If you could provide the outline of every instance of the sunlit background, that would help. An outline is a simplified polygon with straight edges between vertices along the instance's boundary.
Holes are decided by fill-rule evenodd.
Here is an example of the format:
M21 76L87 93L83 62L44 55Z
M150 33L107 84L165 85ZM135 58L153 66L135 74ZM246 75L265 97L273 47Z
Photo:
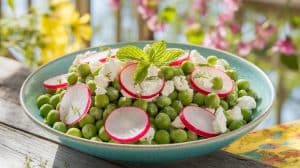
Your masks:
M275 124L300 119L300 73L299 69L300 59L300 1L296 0L179 0L46 0L0 0L0 56L5 56L13 58L32 68L35 68L51 60L70 52L91 46L96 46L123 41L152 40L164 39L170 42L180 42L206 46L229 51L253 62L264 70L272 80L277 90L277 100L273 107L271 115L259 127L268 127Z

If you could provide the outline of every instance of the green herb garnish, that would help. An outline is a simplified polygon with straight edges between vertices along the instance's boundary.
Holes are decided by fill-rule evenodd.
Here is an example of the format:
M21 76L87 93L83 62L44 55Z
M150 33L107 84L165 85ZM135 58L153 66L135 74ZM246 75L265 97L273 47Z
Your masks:
M172 61L176 59L181 55L182 55L184 51L180 49L168 49L167 51L167 45L165 41L157 41L146 47L145 51L137 47L132 45L128 45L121 48L120 48L116 54L117 58L121 60L122 61L127 61L131 60L139 62L138 63L133 79L136 83L141 83L146 77L148 73L148 69L151 64L155 65L156 66L161 66L169 64Z

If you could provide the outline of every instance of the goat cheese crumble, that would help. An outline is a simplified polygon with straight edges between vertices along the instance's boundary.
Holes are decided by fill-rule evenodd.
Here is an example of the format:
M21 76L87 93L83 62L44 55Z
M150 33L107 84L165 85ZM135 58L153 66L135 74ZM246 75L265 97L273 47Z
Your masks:
M250 96L243 96L237 99L237 103L238 101L237 106L238 106L242 109L252 109L256 108L256 103L254 98Z
M227 128L226 125L226 121L227 121L225 116L224 111L222 107L220 107L216 110L215 115L215 119L212 123L214 131L218 133L222 133L226 132Z

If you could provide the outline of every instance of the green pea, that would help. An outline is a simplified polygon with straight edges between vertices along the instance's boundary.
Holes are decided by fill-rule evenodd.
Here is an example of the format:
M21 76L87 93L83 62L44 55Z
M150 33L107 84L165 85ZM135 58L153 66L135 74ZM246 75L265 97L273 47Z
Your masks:
M165 106L161 112L164 113L165 113L171 118L169 119L174 120L177 116L178 115L175 109L170 106L166 106L166 108Z
M227 110L229 107L227 102L223 100L220 101L220 106L225 110Z
M222 78L218 77L215 77L211 79L212 87L213 89L218 90L222 89L223 85L223 81Z
M228 105L233 106L237 103L237 101L238 95L236 91L232 91L229 95L225 97L226 102L227 100Z
M171 94L170 93L168 97L173 101L174 100L176 100L178 93L175 91L174 90Z
M243 90L241 89L245 90L248 90L250 86L250 85L249 81L248 81L244 79L241 79L237 81L237 86L239 90Z
M166 106L169 106L172 102L170 98L166 96L159 96L156 101L158 107L162 108Z
M85 77L85 83L87 83L92 80L94 80L93 74L92 76L91 74Z
M96 77L97 76L98 76L101 69L102 68L98 68L97 70L92 73L92 76Z
M52 125L56 122L59 121L59 112L56 110L51 110L48 114L46 120L47 118L48 123L51 125Z
M56 90L47 89L46 92L47 90L47 94L44 95L46 95L50 96L49 97L57 92L56 91Z
M228 127L232 122L233 120L230 115L228 111L225 111L224 113L226 118L226 123Z
M156 143L159 144L166 144L170 143L170 136L168 132L169 131L163 130L159 130L157 131L156 132L154 138Z
M215 93L212 93L208 94L205 98L205 105L210 108L217 108L219 106L220 102L220 98Z
M55 109L59 111L60 105L60 103L57 104Z
M218 59L216 56L208 56L207 59L208 64L213 65L215 65Z
M178 98L184 106L189 105L191 102L192 104L193 98L193 94L187 91L180 91L178 95Z
M181 66L181 68L185 75L188 75L192 73L195 68L194 64L193 63L189 61L185 61Z
M138 99L134 101L133 106L135 106L144 109L142 110L147 110L148 105L148 101L147 103L146 101L141 99Z
M111 112L118 107L114 104L109 104L105 109L103 113L103 118L106 119Z
M51 110L53 110L54 109L52 105L48 104L45 104L40 107L40 112L41 116L45 118L48 114L50 111Z
M158 109L155 103L150 102L148 105L147 110L147 111L149 115L149 116L153 117L156 116L157 112L158 114Z
M119 97L119 91L113 87L108 87L107 90L107 96L108 96L110 101L114 101L118 99Z
M44 118L43 121L44 123L50 126L50 124L46 118Z
M95 124L95 125L98 131L104 124L104 120L98 120Z
M55 93L55 94L59 94L63 92L65 92L65 90L63 89L57 89Z
M194 132L193 132L189 130L188 132L187 130L188 141L194 141L198 139L197 133L196 135Z
M90 140L93 141L102 142L102 140L97 136L92 137Z
M156 118L150 117L150 121L151 127L155 129L156 131L157 127L155 125L155 119Z
M174 75L175 76L185 75L184 74L184 73L181 68L173 67Z
M79 128L79 123L77 123L75 124L66 126L69 128Z
M157 128L162 129L168 129L171 123L171 119L170 118L167 114L163 113L159 113L155 118L155 124Z
M98 135L102 141L108 142L110 139L109 135L107 134L104 128L105 127L103 127L99 130Z
M68 70L68 72L76 72L77 70L77 65L73 64L75 65L71 65Z
M188 140L188 136L186 131L182 129L173 129L175 130L171 130L170 135L171 140L176 143L184 142Z
M95 98L95 106L99 108L103 108L107 106L109 103L109 97L105 94L101 94L103 95L96 95Z
M243 116L243 120L245 120L247 122L251 121L252 115L252 111L248 109L241 109L242 114Z
M118 79L115 79L112 83L113 87L118 90L121 90Z
M161 69L161 72L165 80L171 80L174 76L175 75L172 67L167 66L163 66Z
M80 76L85 78L87 76L91 73L90 68L88 64L80 64L78 67L78 71L80 75Z
M225 70L226 74L233 80L236 81L238 79L238 75L236 71L232 69L227 69L229 70Z
M181 102L182 101L176 100L174 101L173 101L171 105L175 110L178 114L181 110L182 110L183 106Z
M82 134L84 138L89 139L96 135L97 130L95 125L91 124L86 124L82 129Z
M96 87L96 82L93 80L89 80L87 83L88 88L93 92L96 90L97 86Z
M95 96L93 96L91 97L92 103L91 101L91 106L95 106Z
M121 97L118 101L118 106L122 107L126 106L130 106L132 103L132 99L130 98L125 97Z
M50 100L50 99L49 95L42 95L38 97L36 101L36 102L38 106L39 107L40 107L45 104L48 104Z
M242 120L233 120L229 126L229 128L231 131L239 128L246 124L246 121Z
M247 93L249 93L247 94L255 99L259 98L258 97L255 91L252 90L250 88Z
M64 133L68 130L67 129L66 125L62 122L58 121L60 122L55 122L53 125L53 127L54 129Z
M56 95L51 96L50 100L50 104L54 107L58 106L57 105L60 101L60 96L61 98L60 94L56 94Z
M76 137L80 137L81 139L82 135L80 129L76 128L72 128L68 129L69 130L65 133L68 135L75 136Z
M74 72L70 72L72 73L68 73L67 80L67 81L69 85L73 85L77 82L78 78L77 74Z
M91 107L89 111L89 115L90 115L95 119L97 120L101 119L103 111L103 110L96 107Z
M247 96L247 91L243 90L239 90L238 93L238 97Z
M80 120L79 125L81 128L85 125L88 124L94 124L95 120L90 114L87 114Z
M200 93L196 93L193 97L193 103L197 104L198 106L202 106L204 103L205 97L206 96Z

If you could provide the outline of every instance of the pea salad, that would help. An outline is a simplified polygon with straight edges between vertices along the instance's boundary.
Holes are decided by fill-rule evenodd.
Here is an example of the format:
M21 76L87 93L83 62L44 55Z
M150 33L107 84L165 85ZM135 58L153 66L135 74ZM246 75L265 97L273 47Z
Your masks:
M197 50L186 51L178 48L167 48L166 41L157 41L147 45L142 49L132 45L128 45L120 48L111 48L97 52L92 50L82 54L78 54L66 73L45 80L43 84L45 91L42 95L38 96L36 102L45 123L56 130L72 136L88 139L92 141L99 141L111 143L152 144L160 144L179 143L217 136L239 128L252 120L252 114L255 109L258 98L255 92L251 89L249 81L239 78L236 70L225 60L213 55L206 57L202 56Z

